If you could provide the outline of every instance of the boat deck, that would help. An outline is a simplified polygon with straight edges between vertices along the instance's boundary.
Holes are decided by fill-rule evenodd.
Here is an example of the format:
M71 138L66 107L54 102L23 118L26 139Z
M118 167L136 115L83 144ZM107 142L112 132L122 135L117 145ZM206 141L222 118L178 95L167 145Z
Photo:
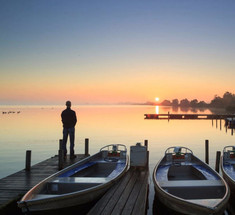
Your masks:
M148 180L149 172L147 168L143 170L144 169L138 169L134 168L130 168L124 177L110 189L106 193L96 204L88 213L88 215L96 215L103 214L101 215L120 214L137 214L142 215L146 214L148 204L147 200L148 194Z

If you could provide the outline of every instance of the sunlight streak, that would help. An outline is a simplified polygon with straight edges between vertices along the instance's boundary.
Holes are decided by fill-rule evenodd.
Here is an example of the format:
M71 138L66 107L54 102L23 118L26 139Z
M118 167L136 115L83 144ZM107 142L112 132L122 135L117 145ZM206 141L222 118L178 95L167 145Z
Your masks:
M159 114L159 106L156 106L155 108L156 114Z

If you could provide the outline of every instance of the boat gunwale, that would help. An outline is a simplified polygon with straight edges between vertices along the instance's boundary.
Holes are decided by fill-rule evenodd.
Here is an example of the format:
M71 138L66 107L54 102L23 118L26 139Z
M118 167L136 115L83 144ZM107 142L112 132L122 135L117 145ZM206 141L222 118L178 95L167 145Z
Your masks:
M226 177L230 179L231 183L234 183L235 186L235 181L227 172L224 167L224 164L223 157L222 155L221 162L221 167L222 173L226 175Z
M226 149L226 148L233 147L235 147L231 145L229 146L225 146L223 150L223 153L221 157L221 166L220 164L221 168L222 174L225 180L225 182L226 180L228 184L230 184L235 187L235 180L229 175L224 167L225 164L224 159L224 153ZM230 162L229 161L225 161L228 162L230 165ZM230 188L231 190L231 187Z

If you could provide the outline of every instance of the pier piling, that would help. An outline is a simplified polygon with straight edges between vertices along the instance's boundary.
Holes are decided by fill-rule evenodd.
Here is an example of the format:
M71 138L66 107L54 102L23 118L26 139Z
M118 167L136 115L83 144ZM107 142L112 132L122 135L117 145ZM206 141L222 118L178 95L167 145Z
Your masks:
M63 150L59 149L58 154L58 170L62 170L63 168Z
M59 143L58 158L58 170L59 170L63 169L63 164L64 160L63 155L64 154L63 151L63 140L61 139L60 138Z
M208 165L209 163L209 140L205 140L205 161Z
M60 139L59 142L59 149L62 150L63 148L63 139Z
M144 145L146 146L147 150L147 163L146 164L148 168L149 165L149 157L148 144L148 140L144 140Z
M89 138L86 138L85 141L85 155L88 155L89 153Z
M31 167L31 150L27 150L26 153L26 158L25 169L26 171L30 171Z
M215 169L219 174L219 166L220 162L221 152L219 151L217 151L216 156L216 160Z

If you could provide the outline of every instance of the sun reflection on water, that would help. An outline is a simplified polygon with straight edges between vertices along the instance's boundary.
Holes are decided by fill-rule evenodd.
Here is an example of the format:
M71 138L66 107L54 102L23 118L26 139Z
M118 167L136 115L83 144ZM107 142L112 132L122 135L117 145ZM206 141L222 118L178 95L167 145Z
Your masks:
M159 114L159 106L156 106L155 109L156 114Z

